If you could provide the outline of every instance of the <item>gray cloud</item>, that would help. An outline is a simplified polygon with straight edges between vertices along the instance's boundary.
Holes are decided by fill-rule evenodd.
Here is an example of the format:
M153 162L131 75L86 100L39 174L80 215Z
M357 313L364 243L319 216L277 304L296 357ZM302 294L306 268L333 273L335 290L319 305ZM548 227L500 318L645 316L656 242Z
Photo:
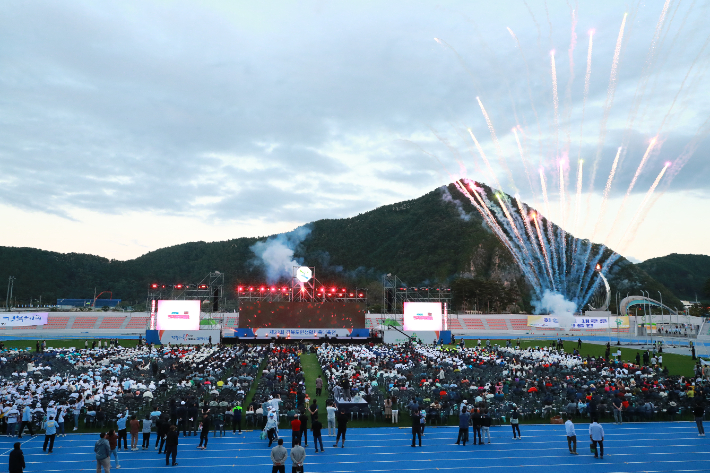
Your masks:
M571 103L564 98L569 71L570 12L566 2L549 2L552 35L543 27L539 35L527 11L504 4L494 6L454 1L444 5L391 3L326 4L315 2L276 10L244 3L172 3L144 2L3 3L0 7L0 202L71 218L74 208L119 215L138 210L174 215L203 214L206 218L227 221L265 218L298 222L349 215L395 200L413 197L451 180L460 171L451 147L458 151L472 178L491 183L477 152L472 158L465 129L470 126L485 149L504 187L509 187L475 97L479 96L489 112L518 188L526 195L527 182L510 129L520 124L535 193L540 193L537 168L554 163L549 49L556 49L560 105L559 145L564 149L570 132L569 160L576 162L588 29L596 28L591 88L586 108L582 156L591 160L596 150L613 49L624 8L611 4L581 5ZM595 186L602 188L617 146L626 140L629 148L613 192L624 192L649 139L656 131L702 42L707 3L690 12L681 4L662 42L631 132L625 132L660 6L646 6L632 13L619 72L619 81ZM645 192L664 161L680 154L697 129L696 117L707 117L710 105L702 96L707 59L704 55L663 130L661 153L653 156L634 191ZM676 178L673 186L707 192L708 164L703 147ZM530 68L529 79L520 54L505 27L515 30ZM442 164L413 146L402 145L403 138L440 157ZM457 53L433 41L434 36L444 39ZM450 148L436 139L429 126L449 142ZM549 187L554 190L556 175L551 172ZM534 11L539 22L544 18L543 9Z

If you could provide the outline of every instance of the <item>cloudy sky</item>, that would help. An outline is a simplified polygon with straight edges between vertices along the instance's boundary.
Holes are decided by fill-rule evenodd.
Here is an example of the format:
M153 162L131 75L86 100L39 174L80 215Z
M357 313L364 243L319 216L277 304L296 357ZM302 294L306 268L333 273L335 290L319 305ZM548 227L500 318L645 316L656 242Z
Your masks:
M638 261L675 252L710 254L709 221L710 169L707 138L710 97L707 92L709 1L598 2L516 1L488 2L239 2L229 1L171 2L144 0L133 2L1 2L0 16L0 245L29 246L64 252L85 252L125 260L161 247L197 240L211 241L279 233L316 219L345 217L421 195L464 175L518 194L576 235L604 242ZM622 150L606 204L601 200L618 147ZM626 201L624 196L653 137L657 138ZM588 95L584 101L590 30L594 34ZM583 194L577 206L576 183L579 158L583 163ZM639 207L666 162L670 163L655 193ZM626 14L615 78L610 81L617 41ZM491 164L491 175L466 130L475 135ZM476 97L486 109L500 144L495 144ZM542 200L540 169L545 174L549 204ZM557 108L554 101L551 56L556 64ZM522 160L513 131L514 127L524 152Z

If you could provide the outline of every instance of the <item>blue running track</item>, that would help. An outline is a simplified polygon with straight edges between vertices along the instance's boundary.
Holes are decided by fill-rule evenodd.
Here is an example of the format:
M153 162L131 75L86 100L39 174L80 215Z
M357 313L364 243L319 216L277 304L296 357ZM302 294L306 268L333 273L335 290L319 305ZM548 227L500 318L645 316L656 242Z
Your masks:
M579 456L568 454L564 425L521 425L522 439L513 441L510 426L491 428L492 444L458 446L454 444L459 429L453 427L427 427L423 439L423 447L411 448L411 428L383 428L349 429L345 448L333 448L334 437L323 436L325 452L314 453L311 438L307 448L305 472L423 472L499 470L549 473L553 471L600 472L710 471L710 438L699 437L694 423L635 423L622 425L604 424L606 434L604 459L594 459L589 449L588 424L577 424ZM179 466L165 466L165 457L153 449L119 453L121 471L163 472L168 470L211 473L232 469L251 472L271 472L271 465L267 441L259 439L258 432L246 432L242 435L234 435L229 432L223 438L210 436L208 451L197 450L197 437L181 437L177 459ZM63 472L96 471L93 449L98 434L70 434L56 440L53 454L42 452L43 435L32 438L25 436L21 439L27 465L26 472ZM7 471L8 455L16 438L1 437L0 442L0 471ZM285 445L290 449L290 431L283 431ZM286 465L286 471L291 471L290 459ZM154 432L151 436L151 446L155 440ZM112 471L116 462L112 458Z

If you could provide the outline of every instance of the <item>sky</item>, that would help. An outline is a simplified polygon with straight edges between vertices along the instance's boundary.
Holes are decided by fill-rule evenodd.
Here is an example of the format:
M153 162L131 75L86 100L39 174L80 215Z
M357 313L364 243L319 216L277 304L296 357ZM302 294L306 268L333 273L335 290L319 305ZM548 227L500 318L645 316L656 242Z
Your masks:
M343 218L422 195L463 176L515 193L576 236L602 242L635 261L676 253L710 254L710 219L705 218L710 198L710 164L707 138L710 100L707 89L709 1L598 2L520 1L482 2L389 2L87 1L0 2L0 245L95 254L123 261L177 243L277 234L322 218ZM604 203L604 190L619 146L622 150ZM579 160L584 161L580 201L575 194ZM653 195L646 194L665 165L669 163ZM490 164L488 168L469 135L474 134ZM592 36L591 70L586 82L590 32ZM542 199L541 170L547 185L548 205ZM614 56L623 21L624 25L618 56Z

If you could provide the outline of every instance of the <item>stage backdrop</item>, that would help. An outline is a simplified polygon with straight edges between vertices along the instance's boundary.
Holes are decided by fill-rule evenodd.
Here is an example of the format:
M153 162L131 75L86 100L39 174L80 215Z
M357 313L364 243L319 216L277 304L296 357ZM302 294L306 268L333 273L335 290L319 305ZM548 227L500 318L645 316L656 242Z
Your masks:
M297 302L249 302L240 304L238 328L266 328L270 329L281 328L321 329L326 328L365 328L365 305L360 303L325 302L321 303Z

